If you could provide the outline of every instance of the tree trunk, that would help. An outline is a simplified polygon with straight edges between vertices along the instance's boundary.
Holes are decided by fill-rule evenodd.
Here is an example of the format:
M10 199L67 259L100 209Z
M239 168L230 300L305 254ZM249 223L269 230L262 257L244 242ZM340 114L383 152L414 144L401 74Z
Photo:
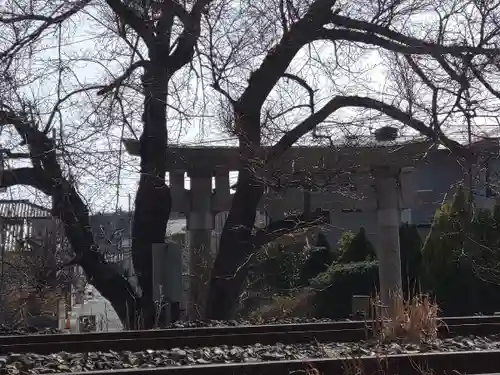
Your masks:
M95 244L89 221L88 209L72 185L61 176L57 185L56 180L53 176L54 188L52 194L54 198L53 215L61 219L65 234L76 256L72 264L77 264L82 267L90 283L95 286L104 297L108 299L125 327L133 327L131 319L136 308L137 302L135 293L127 278L122 274L120 269L115 265L106 263L104 257ZM55 168L55 175L59 175L60 168Z
M141 174L135 201L135 208L132 232L132 254L134 267L142 292L141 316L136 317L144 329L152 329L156 322L156 306L153 298L152 245L158 243L165 243L166 228L171 208L171 201L170 190L165 182L166 168L167 133L166 122L166 112L167 90L169 78L167 71L162 64L151 62L143 76L143 84L145 97L143 118L144 130L140 138Z
M206 318L225 320L232 318L246 277L249 260L256 250L253 243L252 232L255 222L257 206L264 192L263 186L254 179L249 168L245 170L240 170L237 185L237 190L233 198L231 208L222 233L218 253L212 270L206 307Z
M130 327L130 311L135 309L136 303L136 294L129 281L114 264L107 264L95 243L89 220L89 210L73 186L64 176L56 155L56 148L53 141L23 118L10 114L12 122L16 124L17 131L28 141L34 167L30 170L23 169L25 173L17 177L24 177L24 180L12 179L9 186L20 184L34 185L53 198L52 216L59 218L63 225L64 232L75 254L74 258L68 265L78 265L82 267L90 283L94 285L111 304L126 327Z

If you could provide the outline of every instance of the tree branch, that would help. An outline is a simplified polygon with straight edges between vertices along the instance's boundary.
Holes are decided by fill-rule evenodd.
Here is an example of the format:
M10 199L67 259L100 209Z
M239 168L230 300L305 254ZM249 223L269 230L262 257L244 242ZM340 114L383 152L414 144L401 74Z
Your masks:
M217 80L213 80L215 81L209 86L211 87L217 92L224 96L231 104L232 105L234 105L236 102L230 95L227 91L222 88Z
M148 24L135 13L131 8L126 5L120 0L106 0L106 2L117 15L121 18L124 23L129 25L144 41L149 48L152 48L154 43L154 34L152 29L148 27Z
M106 299L110 300L119 315L121 320L126 323L135 319L128 314L134 313L141 299L137 297L134 289L127 279L118 270L116 265L108 264L95 242L91 229L88 209L75 188L64 176L60 165L56 157L56 152L53 141L44 133L39 130L22 114L16 114L11 111L0 111L0 126L12 124L29 145L32 158L37 160L41 168L22 168L6 171L1 182L5 186L12 186L23 183L37 188L50 194L53 199L52 215L59 218L64 226L64 232L76 255L76 259L87 275L89 282L95 285Z
M496 48L489 49L485 48L462 45L449 45L447 46L424 41L417 38L411 37L385 27L367 21L357 20L344 16L335 14L330 17L330 23L350 29L361 30L370 34L363 34L369 37L377 37L372 34L378 34L408 47L413 47L422 54L432 54L433 52L439 54L447 54L455 56L461 56L464 54L497 55L500 51L500 49ZM340 31L339 29L335 29L330 31ZM325 30L323 29L320 34Z
M436 44L426 43L422 41L418 43L407 44L402 42L366 32L344 29L329 29L321 28L316 35L316 40L329 40L333 41L342 40L352 42L358 42L380 47L390 51L406 54L419 55L426 55L437 56L440 54L448 54L454 56L461 56L469 51L466 47L456 46L443 46ZM500 50L475 48L469 47L473 50L478 50L480 54L488 55L500 52ZM403 40L406 38L398 38Z
M25 15L8 18L0 18L0 23L12 23L24 21L42 21L43 23L33 31L22 36L22 38L18 40L9 47L3 51L0 51L0 60L6 58L11 60L9 64L11 63L13 57L20 49L39 38L43 33L46 30L51 26L60 24L67 19L85 7L92 0L83 0L76 3L72 8L58 16L54 17L49 17L37 15Z
M113 90L115 88L119 87L124 80L131 76L131 75L134 71L140 67L146 67L149 62L147 61L140 60L133 63L128 67L122 75L117 78L111 83L106 86L97 92L97 95L101 96L106 94Z
M6 188L18 185L30 186L35 188L39 190L48 195L51 195L53 191L52 186L50 180L36 169L27 167L23 168L11 169L3 170L0 174L0 187Z
M308 105L311 111L313 114L315 110L314 95L315 92L307 82L303 79L293 74L288 73L284 73L282 77L290 79L294 81L304 88L308 93L309 97L309 105Z
M267 97L278 81L283 75L293 59L301 48L308 43L313 41L315 33L317 30L327 23L332 14L331 9L335 4L336 0L316 0L309 8L306 14L298 21L291 26L288 32L284 34L278 43L269 51L258 69L253 72L248 81L248 85L238 101L237 105L242 108L244 112L250 109L260 109Z
M181 21L184 24L188 24L190 21L190 14L185 8L185 7L175 0L168 2L164 2L167 3L172 8L174 15L178 17Z
M284 152L294 144L303 136L312 130L329 116L337 110L344 107L360 107L373 109L377 110L398 121L413 128L425 136L442 144L453 152L462 157L467 158L471 156L470 151L457 142L450 139L438 130L434 131L423 122L412 117L398 108L380 101L366 97L354 96L337 96L333 98L318 111L307 118L294 128L287 132L275 145L271 150L266 158L268 162L280 157Z
M255 248L257 249L272 241L277 239L282 236L293 232L310 228L327 224L330 222L329 211L323 211L319 209L312 213L303 213L299 215L292 215L278 221L272 222L265 228L257 231L254 235L253 243L255 244Z
M76 3L72 8L58 16L54 17L32 14L15 15L11 13L12 17L8 18L4 17L0 17L0 23L9 24L24 21L38 21L45 22L49 25L57 24L62 22L85 7L92 0L83 0ZM1 12L5 14L9 14L9 12Z
M177 47L176 48L168 59L168 67L171 75L172 74L180 69L191 60L194 54L196 44L200 35L201 29L201 17L204 10L213 0L197 0L188 16L179 9L179 7L174 7L177 16L181 15L180 18L184 25L184 29L178 39Z
M500 91L497 90L488 82L477 68L473 66L471 66L471 70L474 75L483 85L491 94L500 99Z
M75 90L69 93L60 99L55 103L47 121L42 132L46 134L49 130L53 120L56 114L58 113L60 105L61 105L73 96L83 92L86 92L90 90L103 90L109 86L99 85L93 85L89 86L85 86Z

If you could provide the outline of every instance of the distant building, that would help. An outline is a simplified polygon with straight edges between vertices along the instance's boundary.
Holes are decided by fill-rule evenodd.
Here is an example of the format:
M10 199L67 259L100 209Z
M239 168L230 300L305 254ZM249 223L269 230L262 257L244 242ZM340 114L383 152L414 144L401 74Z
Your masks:
M107 261L115 263L122 263L124 270L130 267L131 258L132 236L132 225L133 213L129 212L117 212L115 213L98 213L90 217L90 223L95 240L101 251L104 254ZM177 214L172 214L168 223L166 236L184 231L186 225L185 218Z

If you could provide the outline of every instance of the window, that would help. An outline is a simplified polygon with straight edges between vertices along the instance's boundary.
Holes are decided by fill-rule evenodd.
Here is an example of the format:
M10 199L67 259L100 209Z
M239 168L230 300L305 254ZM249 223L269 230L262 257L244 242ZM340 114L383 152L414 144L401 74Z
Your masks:
M409 208L407 209L405 209L401 210L401 222L403 223L412 224L411 215L411 209Z

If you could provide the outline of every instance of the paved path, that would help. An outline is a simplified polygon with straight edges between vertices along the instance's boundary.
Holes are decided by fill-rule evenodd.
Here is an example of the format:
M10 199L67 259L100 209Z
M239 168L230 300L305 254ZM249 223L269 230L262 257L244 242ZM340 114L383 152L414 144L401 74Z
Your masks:
M73 317L70 319L71 323L71 332L77 332L77 322L78 316L85 315L96 315L97 325L97 331L117 331L122 330L122 325L117 315L109 302L100 295L95 288L91 286L87 286L83 305L77 305L73 306ZM93 293L93 298L88 295Z

